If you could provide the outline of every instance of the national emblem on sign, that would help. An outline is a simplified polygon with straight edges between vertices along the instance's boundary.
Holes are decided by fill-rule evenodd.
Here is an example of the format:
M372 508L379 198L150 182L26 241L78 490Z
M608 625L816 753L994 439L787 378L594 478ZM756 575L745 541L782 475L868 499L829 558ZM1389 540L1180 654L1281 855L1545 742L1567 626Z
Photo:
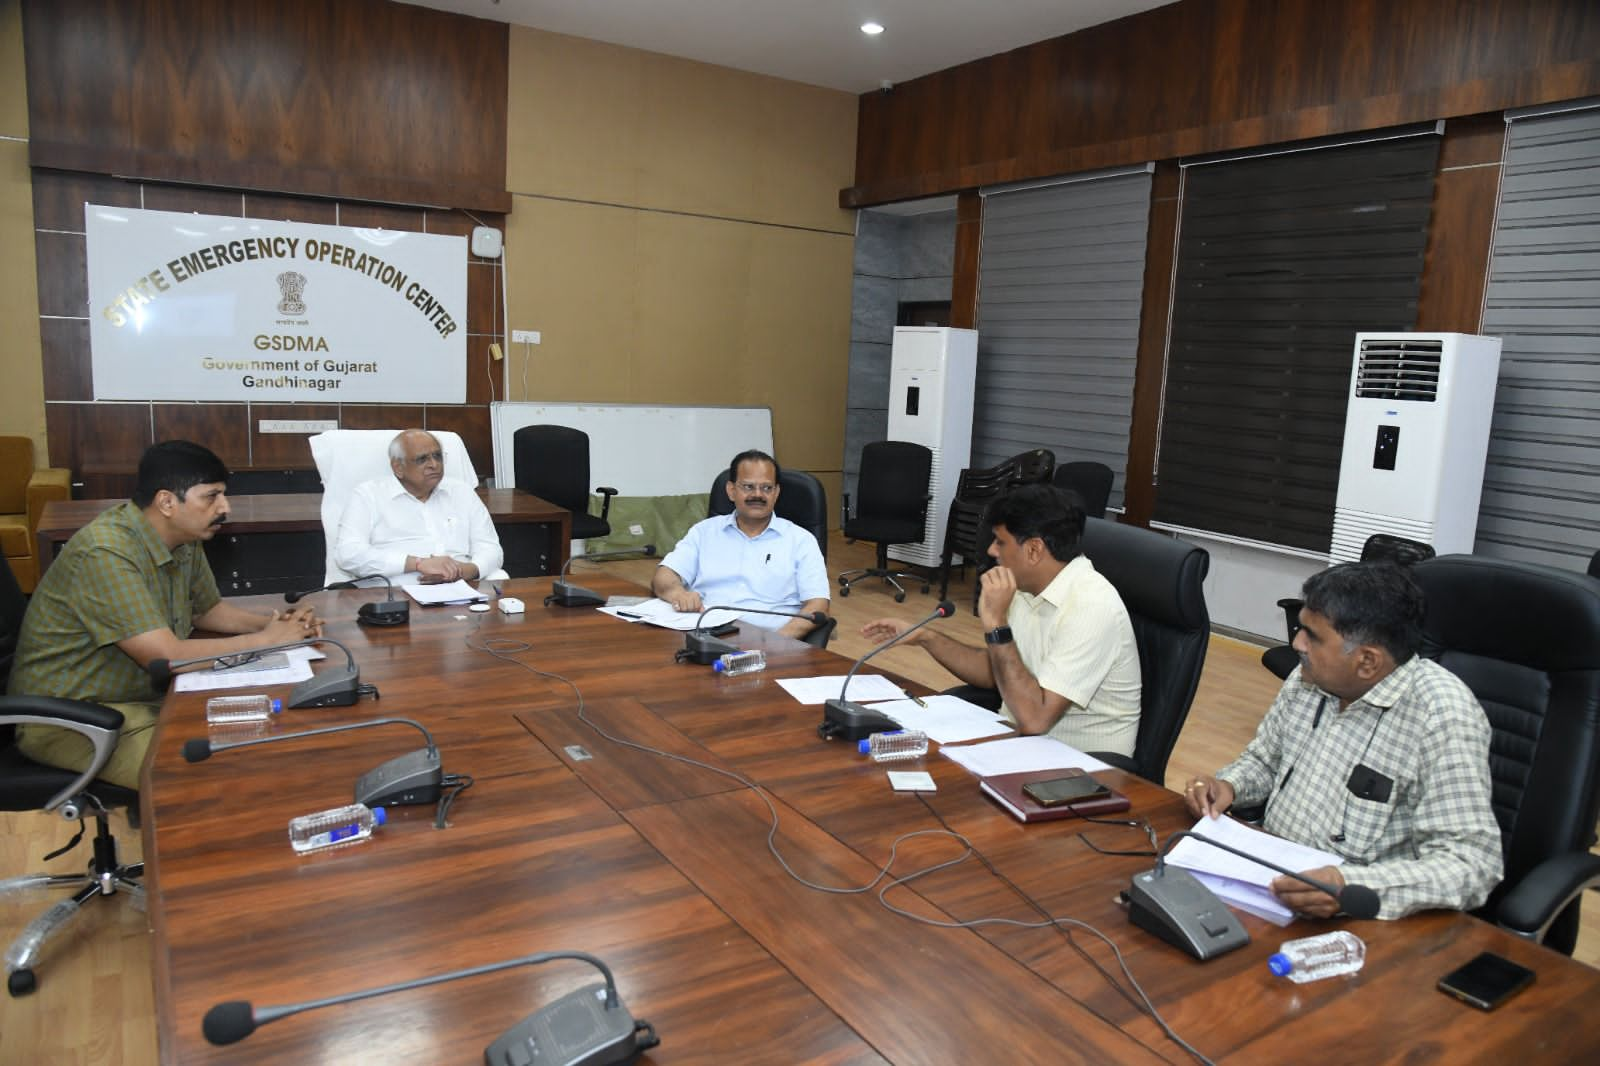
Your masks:
M281 314L297 316L305 314L307 310L302 298L307 279L303 274L295 271L287 271L277 275L276 279L281 291L282 298L276 308Z

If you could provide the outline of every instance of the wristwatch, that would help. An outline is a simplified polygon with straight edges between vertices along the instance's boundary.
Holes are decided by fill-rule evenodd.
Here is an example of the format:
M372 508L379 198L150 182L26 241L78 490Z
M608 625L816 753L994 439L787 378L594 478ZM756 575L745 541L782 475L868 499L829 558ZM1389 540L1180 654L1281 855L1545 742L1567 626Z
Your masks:
M999 626L986 632L984 638L987 645L999 645L1011 643L1013 639L1013 634L1010 626Z

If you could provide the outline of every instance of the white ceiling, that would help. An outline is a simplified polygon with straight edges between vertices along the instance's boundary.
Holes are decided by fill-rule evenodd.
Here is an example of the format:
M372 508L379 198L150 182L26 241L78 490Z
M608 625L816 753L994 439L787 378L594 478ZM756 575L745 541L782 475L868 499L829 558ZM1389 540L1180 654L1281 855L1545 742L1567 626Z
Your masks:
M1169 0L678 0L406 0L422 6L582 37L855 93L878 89L884 81L895 83L1173 2ZM869 19L885 26L885 33L870 38L858 28Z

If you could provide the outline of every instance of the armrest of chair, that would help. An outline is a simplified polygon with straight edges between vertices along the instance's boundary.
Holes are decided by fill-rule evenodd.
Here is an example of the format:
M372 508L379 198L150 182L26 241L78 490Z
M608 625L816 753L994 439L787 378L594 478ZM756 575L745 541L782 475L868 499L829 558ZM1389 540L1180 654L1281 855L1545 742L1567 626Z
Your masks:
M120 712L91 702L40 696L17 695L0 697L0 725L34 724L70 729L83 735L93 745L93 758L88 768L76 779L51 798L43 809L51 812L73 796L84 790L104 768L116 747L125 716Z
M850 493L844 491L841 495L841 530L845 523L847 523L850 517L849 502L850 504Z
M618 494L618 489L611 487L596 487L595 492L603 496L601 516L599 516L602 521L606 521L608 517L611 498Z
M1498 925L1521 937L1541 942L1550 925L1568 904L1588 887L1600 884L1600 857L1589 852L1569 852L1548 858L1532 869L1500 900L1494 916Z
M1299 622L1299 614L1304 605L1304 601L1298 598L1285 598L1277 601L1277 606L1284 611L1286 629L1288 640L1292 642L1300 627Z
M35 533L46 503L52 500L69 500L71 495L70 470L63 468L46 468L35 471L29 481L26 492L28 526L30 534Z

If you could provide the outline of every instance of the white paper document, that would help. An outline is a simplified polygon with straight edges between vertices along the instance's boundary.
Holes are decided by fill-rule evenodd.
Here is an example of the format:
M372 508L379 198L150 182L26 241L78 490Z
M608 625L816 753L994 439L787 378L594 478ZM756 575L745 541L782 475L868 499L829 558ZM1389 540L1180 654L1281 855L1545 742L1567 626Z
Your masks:
M462 579L453 582L430 584L408 584L403 587L403 591L421 606L429 606L487 601L489 597Z
M871 709L893 719L904 728L920 730L937 743L950 744L1010 733L1014 728L996 713L955 696L935 695L924 697L921 705L910 699L872 704Z
M634 604L614 605L608 602L607 606L596 608L599 612L630 622L640 622L678 631L688 631L694 629L701 616L701 612L678 612L667 602L658 598L650 598ZM714 610L705 615L703 627L710 628L739 619L738 612L727 610Z
M246 663L224 669L199 670L177 674L175 678L176 692L210 691L247 688L262 688L276 685L297 683L313 677L310 661L326 657L324 653L312 647L301 647L267 654Z
M1280 875L1271 868L1186 837L1167 854L1167 862L1189 870L1227 903L1281 926L1293 920L1293 912L1279 901L1266 886ZM1326 866L1340 866L1344 860L1338 855L1280 838L1225 816L1213 819L1202 816L1191 832L1224 843L1295 871L1304 871Z
M838 698L846 675L778 679L778 684L801 704L821 704L830 699ZM852 702L861 702L906 699L905 691L885 676L874 674L857 674L849 683L847 698Z
M941 753L980 777L1040 770L1077 768L1089 772L1112 768L1106 763L1048 736L1021 736L959 747L941 747Z

